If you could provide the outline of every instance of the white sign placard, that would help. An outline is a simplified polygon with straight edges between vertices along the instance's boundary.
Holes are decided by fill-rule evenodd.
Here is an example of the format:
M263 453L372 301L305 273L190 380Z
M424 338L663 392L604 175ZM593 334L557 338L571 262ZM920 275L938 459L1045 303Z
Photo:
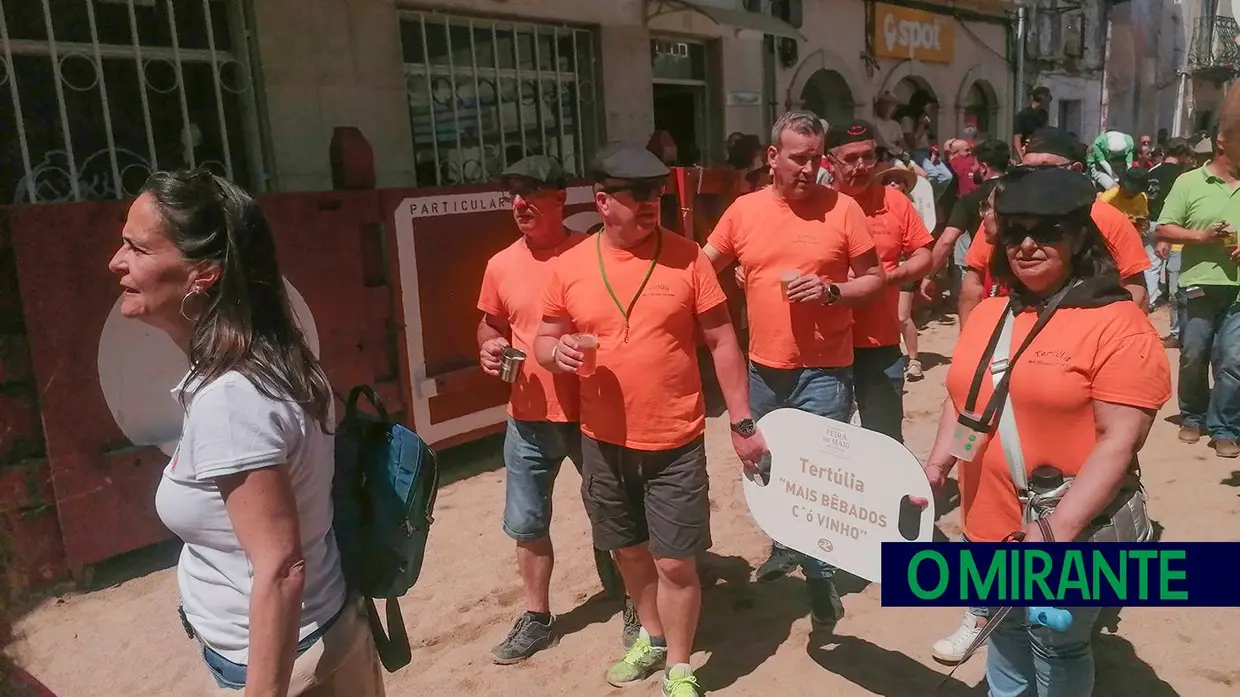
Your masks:
M766 415L757 423L772 453L770 480L765 486L745 478L743 483L747 502L756 522L771 538L787 547L829 563L866 580L877 583L881 577L881 542L931 541L935 518L932 492L919 461L902 444L882 434L794 409L778 409ZM925 509L913 506L909 497L923 498L931 502Z

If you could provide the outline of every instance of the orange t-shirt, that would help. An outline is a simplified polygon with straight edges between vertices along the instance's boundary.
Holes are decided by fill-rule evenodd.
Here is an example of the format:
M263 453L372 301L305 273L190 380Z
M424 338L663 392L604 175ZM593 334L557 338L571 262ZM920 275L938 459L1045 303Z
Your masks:
M597 235L560 256L547 282L542 311L547 318L570 318L578 332L595 334L599 339L596 373L581 379L581 431L593 439L642 451L668 450L683 446L704 433L705 409L697 357L697 316L727 302L708 258L692 240L662 229L662 248L652 273L630 313L628 342L624 340L625 318L606 288L599 257L618 302L627 309L651 266L656 246L656 235L629 250L616 249Z
M709 244L724 255L737 258L744 270L750 342L749 352L752 362L771 368L843 367L852 365L852 313L849 308L812 303L789 303L782 295L779 275L788 269L821 276L834 283L847 282L853 259L873 249L875 245L862 209L852 198L822 186L794 209L767 188L739 197L725 212L708 239Z
M495 255L487 262L477 307L482 312L505 319L511 325L511 344L528 355L520 374L512 386L508 412L515 419L526 421L574 422L578 419L578 381L576 376L554 374L542 367L534 358L533 344L542 320L542 293L555 258L588 238L584 234L574 233L554 249L531 250L523 237Z
M901 260L917 250L933 244L934 240L909 198L899 191L888 187L875 186L855 198L866 215L884 271L889 272L899 267ZM885 287L882 295L870 305L854 308L853 345L858 348L898 346L901 339L898 311L900 289L897 284Z
M1099 229L1115 261L1121 280L1143 272L1151 267L1141 236L1127 216L1112 205L1101 201L1095 201L1091 209L1091 217ZM986 240L984 231L980 226L966 255L966 263L968 267L980 272L987 270L994 245Z
M1159 336L1139 307L1130 302L1118 302L1096 308L1060 308L1013 366L1009 394L1027 470L1050 464L1073 477L1097 442L1093 400L1158 410L1170 397L1170 367ZM973 542L996 542L1022 528L1022 511L1016 495L997 429L971 462L959 462L964 534ZM947 376L947 389L957 412L963 410L978 363L1008 303L1008 298L989 298L979 304L963 328ZM1021 345L1038 317L1036 311L1018 313L1012 333L1012 353ZM988 372L983 376L976 409L983 409L993 391L993 381Z

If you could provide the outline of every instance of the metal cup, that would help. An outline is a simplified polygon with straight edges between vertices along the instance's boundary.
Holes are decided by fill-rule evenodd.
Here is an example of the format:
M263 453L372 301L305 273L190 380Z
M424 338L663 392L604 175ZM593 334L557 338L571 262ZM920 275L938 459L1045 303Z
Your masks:
M510 383L515 382L521 371L522 363L526 360L527 356L523 351L510 347L505 347L502 352L501 357L500 376L503 381Z

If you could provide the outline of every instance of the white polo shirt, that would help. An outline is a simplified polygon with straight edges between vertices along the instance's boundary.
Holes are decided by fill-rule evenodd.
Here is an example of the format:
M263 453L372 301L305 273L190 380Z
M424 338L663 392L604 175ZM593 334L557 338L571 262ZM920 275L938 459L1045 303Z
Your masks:
M295 403L266 397L242 374L229 371L201 389L187 406L180 443L164 473L156 495L156 510L163 523L185 542L178 564L178 578L184 611L202 642L226 659L248 666L250 597L253 577L251 566L237 538L215 478L226 475L274 466L287 468L296 504L306 572L299 636L304 639L337 614L346 598L346 586L332 529L333 511L331 489L334 470L334 440ZM184 381L171 391L178 405Z

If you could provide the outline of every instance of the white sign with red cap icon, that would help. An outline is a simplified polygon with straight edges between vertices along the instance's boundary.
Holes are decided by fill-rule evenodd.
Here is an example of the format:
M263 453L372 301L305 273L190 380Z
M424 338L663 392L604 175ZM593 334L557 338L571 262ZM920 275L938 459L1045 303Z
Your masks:
M935 518L933 495L920 462L905 446L886 435L795 409L778 409L764 416L757 424L771 452L771 466L766 485L746 477L743 482L747 503L757 524L774 540L787 547L833 565L866 580L879 583L881 576L881 546L882 542L931 541ZM924 507L914 504L912 499L924 499L930 503Z

